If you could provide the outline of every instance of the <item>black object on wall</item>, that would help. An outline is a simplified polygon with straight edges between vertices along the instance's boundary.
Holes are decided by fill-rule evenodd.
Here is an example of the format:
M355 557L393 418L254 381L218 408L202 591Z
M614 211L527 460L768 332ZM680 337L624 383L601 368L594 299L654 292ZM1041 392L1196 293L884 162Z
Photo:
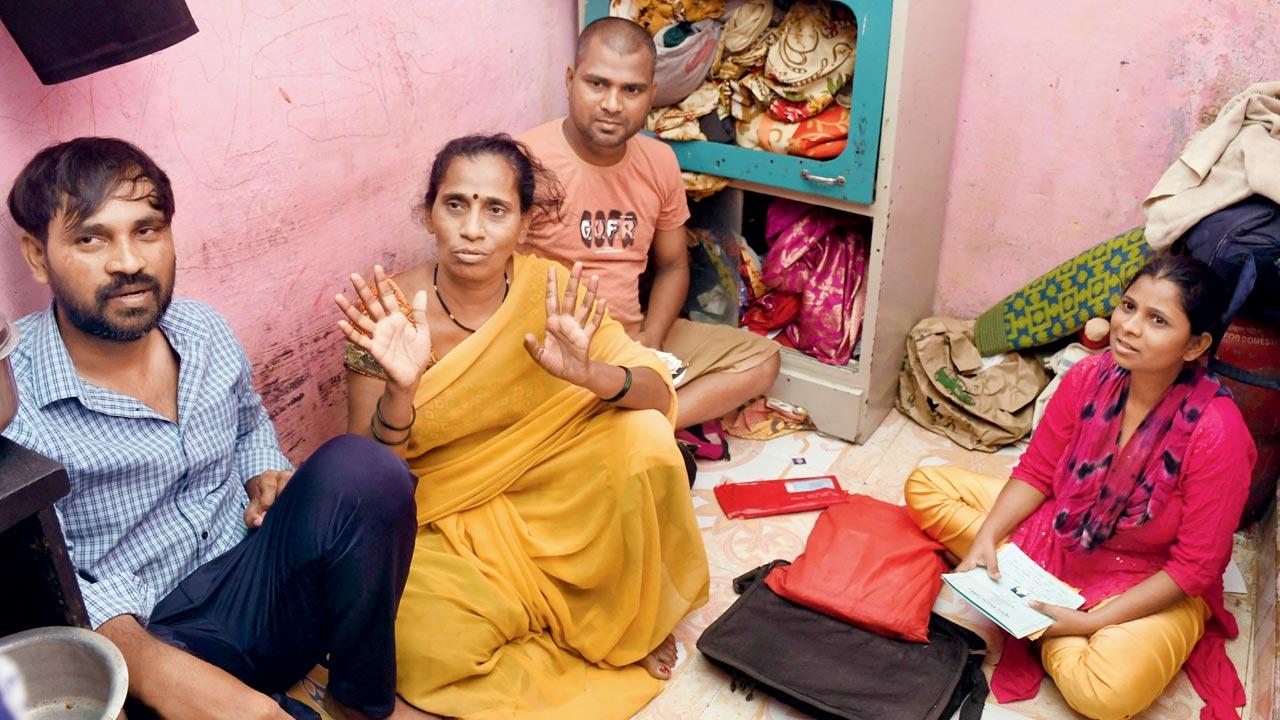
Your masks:
M50 85L80 77L139 58L166 48L196 33L198 29L184 0L0 0L0 18L43 84Z

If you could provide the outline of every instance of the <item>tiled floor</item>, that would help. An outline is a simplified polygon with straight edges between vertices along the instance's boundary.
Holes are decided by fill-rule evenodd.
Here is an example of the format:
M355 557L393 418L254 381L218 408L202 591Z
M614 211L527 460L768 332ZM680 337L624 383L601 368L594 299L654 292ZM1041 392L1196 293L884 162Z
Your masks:
M865 445L855 446L807 432L766 442L732 440L732 461L701 464L693 498L708 553L712 581L710 602L687 618L676 630L682 658L666 690L635 716L636 720L775 720L806 717L760 694L748 702L742 693L731 693L727 676L708 664L693 647L702 630L734 601L731 578L775 558L793 559L802 549L817 512L750 520L729 520L722 515L711 490L719 482L835 474L847 491L868 494L886 501L901 502L901 485L911 470L918 465L955 465L1006 478L1018 458L1019 447L992 454L966 451L943 437L925 430L893 412ZM984 717L1008 720L1077 718L1047 680L1035 700L1001 706L989 705ZM1197 718L1201 704L1184 675L1180 675L1155 705L1139 717L1145 720L1177 720ZM1247 595L1227 595L1227 605L1240 623L1240 637L1227 646L1242 678L1250 678L1248 638L1252 635ZM995 629L964 603L944 592L935 608L999 645ZM1251 540L1238 536L1236 559L1250 587L1253 583Z
M806 716L759 693L749 702L742 693L730 692L729 678L696 653L695 642L702 631L734 601L731 578L774 559L792 559L801 551L818 513L814 512L750 520L729 520L721 513L711 489L720 482L836 474L845 490L900 503L902 484L911 470L920 465L956 465L998 477L1008 477L1022 448L1012 448L993 454L966 451L942 436L928 432L895 412L891 413L865 445L857 446L811 433L800 433L765 442L731 440L732 461L701 464L693 501L706 546L711 574L710 602L687 617L674 631L682 656L666 689L632 720L800 720ZM1062 720L1080 717L1069 709L1050 681L1044 682L1036 699L1002 706L988 704L984 717L988 720ZM1154 706L1138 717L1142 720L1191 720L1198 717L1201 704L1184 675L1180 674ZM1228 644L1229 653L1242 678L1251 678L1249 639L1252 635L1251 595L1227 595L1226 602L1240 624L1240 636ZM993 658L1001 644L999 632L973 609L944 589L934 609L986 638ZM1254 592L1254 539L1237 535L1235 558L1250 590ZM324 692L325 672L320 668L290 693L314 706ZM1246 706L1241 720L1251 720Z

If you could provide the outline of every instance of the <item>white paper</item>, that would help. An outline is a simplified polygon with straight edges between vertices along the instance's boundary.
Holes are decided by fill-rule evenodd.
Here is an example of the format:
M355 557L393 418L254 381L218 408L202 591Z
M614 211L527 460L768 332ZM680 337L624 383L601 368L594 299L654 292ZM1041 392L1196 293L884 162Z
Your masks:
M1236 594L1243 594L1247 593L1247 587L1242 573L1233 558L1228 564L1223 576L1224 592Z
M713 516L697 516L696 518L697 524L700 529L708 529L712 527L717 519Z
M709 501L699 495L692 495L692 506L696 509L700 508L709 504Z
M1038 565L1014 544L1008 543L996 553L1001 577L999 581L991 580L985 568L978 567L963 573L946 573L942 579L962 597L985 615L1012 635L1021 639L1047 627L1052 623L1051 618L1030 608L1026 603L1031 600L1077 609L1085 602L1084 598Z
M684 382L687 368L687 364L675 355L661 350L650 348L666 365L673 379L673 386L678 387Z
M835 489L835 483L829 478L815 478L803 480L794 480L783 483L787 492L792 494L810 492L821 489Z

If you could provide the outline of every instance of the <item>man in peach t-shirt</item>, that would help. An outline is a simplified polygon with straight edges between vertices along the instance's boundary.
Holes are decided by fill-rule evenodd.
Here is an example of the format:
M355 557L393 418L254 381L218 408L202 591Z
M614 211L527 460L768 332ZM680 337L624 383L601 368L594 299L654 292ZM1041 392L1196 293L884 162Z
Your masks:
M643 128L656 87L653 80L655 53L652 38L640 25L621 18L604 18L587 25L578 39L574 66L565 73L570 114L535 127L520 138L564 185L565 199L559 223L545 222L531 228L522 250L569 265L582 261L585 276L597 275L611 313L639 343L673 354L689 365L679 380L677 427L682 428L717 418L769 389L781 364L774 342L733 327L692 322L677 317L685 302L689 284L687 237L683 224L690 218L677 158L663 142L637 133ZM642 313L638 284L651 256L655 265L647 312Z

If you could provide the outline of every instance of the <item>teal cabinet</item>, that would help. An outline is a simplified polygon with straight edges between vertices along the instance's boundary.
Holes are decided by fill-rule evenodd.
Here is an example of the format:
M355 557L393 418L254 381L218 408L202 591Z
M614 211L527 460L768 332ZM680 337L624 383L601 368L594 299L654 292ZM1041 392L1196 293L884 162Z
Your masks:
M827 0L847 5L856 16L858 41L853 79L849 143L842 154L827 161L782 155L725 144L701 141L669 142L683 169L727 177L766 186L867 205L874 201L877 162L879 154L893 6L893 0ZM609 0L587 0L583 17L584 23L608 15Z

